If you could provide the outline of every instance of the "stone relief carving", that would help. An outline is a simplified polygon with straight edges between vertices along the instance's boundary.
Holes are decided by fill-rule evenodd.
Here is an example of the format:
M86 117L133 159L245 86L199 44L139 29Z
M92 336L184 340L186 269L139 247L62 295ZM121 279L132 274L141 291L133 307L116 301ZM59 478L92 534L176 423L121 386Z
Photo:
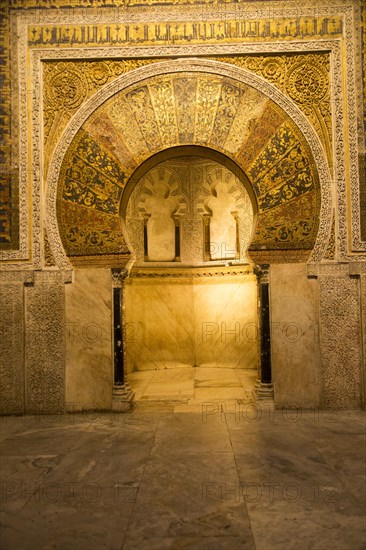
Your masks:
M24 360L23 355L24 351L23 307L23 281L19 280L7 281L2 277L0 281L0 301L1 305L0 328L0 338L1 342L0 351L0 393L1 399L0 414L18 414L24 412Z
M44 265L48 267L52 267L55 266L55 262L49 242L46 230L44 230L43 250L44 260Z
M178 207L178 201L171 196L171 192L169 186L162 181L155 183L152 190L152 196L145 199L145 205L146 211L149 217L146 224L147 234L147 258L151 261L173 261L176 255L175 238L175 224L172 217L176 212Z
M361 382L360 378L361 360L361 336L359 280L354 278L350 278L334 265L332 269L333 273L319 275L320 317L320 341L323 389L323 407L328 408L350 408L359 407L361 403Z
M330 236L327 249L325 254L324 257L325 260L335 260L336 258L336 254L335 223L335 219L333 216L333 221L332 223Z
M36 273L34 285L25 287L25 320L27 331L25 345L25 369L27 385L26 390L26 412L49 413L63 412L65 403L64 391L65 363L65 340L64 282L62 272L46 272Z
M179 258L180 263L195 265L209 262L234 260L243 262L247 261L246 253L253 230L253 209L249 196L242 183L234 174L217 162L199 157L178 157L161 163L155 168L149 171L136 185L130 196L126 211L126 224L136 257L138 266L144 260L156 262L167 262L176 259L176 231L178 227L180 253ZM145 224L147 232L147 244L153 234L149 234L149 222L152 218L162 229L157 237L158 253L152 256L149 249L144 251L143 233ZM205 258L205 219L212 222L211 253ZM168 247L163 248L164 256L159 256L163 237L169 242L170 255L166 254ZM156 196L155 186L160 186L160 196ZM157 208L156 219L150 213Z
M353 51L354 37L353 9L357 18L358 11L357 6L345 6L344 2L333 2L329 5L318 5L319 13L326 16L334 13L335 8L344 15L346 46L347 68L349 72L347 80L351 91L355 88ZM196 54L200 52L204 53L216 51L234 53L248 49L252 52L277 51L280 45L264 43L245 46L236 44L210 45L184 46L181 51L186 53L190 52ZM356 165L357 148L352 148L351 161L352 179L351 177L353 246L355 250L362 250L363 246L360 242L359 223L358 180ZM103 48L92 48L94 49L77 50L66 52L61 50L46 54L55 59L62 59L65 55L69 58L74 56L81 59L91 57L96 55L103 56L104 52ZM3 257L14 260L26 258L27 234L26 223L21 222L20 238L21 242L21 251L7 251ZM347 97L350 116L349 137L351 141L357 138L355 115L356 110L354 93L349 93ZM320 40L316 44L302 42L300 46L296 42L289 44L280 44L281 51L288 50L298 51L299 47L304 51L322 47L326 43ZM47 25L47 18L54 22L57 14L57 21L68 23L68 14L46 9L42 15L42 20ZM340 130L343 126L342 114L338 108L337 99L339 78L335 73L334 102L337 123ZM25 83L25 47L23 42L20 49L20 67L24 69L20 74L20 81ZM19 23L19 28L31 24L33 15L30 11L29 14L23 14ZM156 48L147 48L154 57L158 53L164 55L169 52L169 46L165 48L160 46ZM340 243L343 248L343 257L347 258L347 240L341 231L340 238ZM44 52L33 52L32 57L35 62L35 73L40 71L37 62L37 57L46 57ZM154 20L154 10L139 15L139 19ZM85 20L95 21L95 14L90 11L86 17L80 11L80 21ZM111 17L111 10L106 9L97 14L97 20L100 21L102 17ZM345 219L346 213L343 209L340 214L341 226L346 227ZM332 52L339 45L334 41L327 41ZM168 11L166 20L174 20L175 11ZM120 54L121 48L110 49L111 56ZM280 16L282 8L274 8L273 17ZM138 48L129 48L129 55L138 55ZM7 269L19 268L20 264L12 263ZM288 3L285 8L291 16L291 7ZM251 7L245 6L245 14L250 13ZM22 204L21 212L26 212L26 205ZM322 257L318 253L313 255L313 259ZM307 14L307 8L303 7L301 12ZM214 10L211 15L216 16L220 14ZM299 14L298 5L293 13ZM25 197L27 193L20 193L20 197ZM26 132L21 131L20 135L26 136ZM20 183L26 184L23 177ZM79 15L75 12L74 16L78 19ZM132 17L136 21L136 13ZM341 175L342 169L341 165L339 172ZM34 90L40 89L35 85ZM19 35L26 36L26 32ZM338 187L338 178L335 183ZM259 12L255 11L257 18ZM244 10L244 5L239 8ZM16 32L11 34L16 37ZM25 169L22 174L27 174ZM26 89L21 85L20 89ZM27 219L23 216L23 222ZM39 100L34 96L35 101ZM337 117L340 113L341 118ZM21 155L22 159L26 157Z
M226 182L220 181L214 186L212 195L205 201L205 206L211 214L209 223L210 249L210 256L212 260L231 259L235 259L238 251L237 234L237 225L236 220L237 216L236 201L229 192Z
M176 240L180 236L176 234L176 227L179 227L181 217L185 215L187 208L187 200L184 194L178 173L170 167L163 168L158 166L148 172L136 186L130 198L127 208L126 219L130 248L134 253L137 260L160 261L174 261L176 257Z

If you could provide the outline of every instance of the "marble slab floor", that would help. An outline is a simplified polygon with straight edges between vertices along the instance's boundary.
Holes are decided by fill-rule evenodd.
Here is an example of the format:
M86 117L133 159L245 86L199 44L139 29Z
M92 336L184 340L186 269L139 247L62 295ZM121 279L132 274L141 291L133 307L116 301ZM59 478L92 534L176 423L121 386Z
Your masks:
M181 367L159 368L148 370L134 371L128 377L128 381L135 394L135 398L140 408L148 408L154 402L162 403L167 407L169 402L174 412L200 412L204 403L218 403L231 401L233 405L250 401L258 372L254 369L241 369L228 366L224 367L213 364L208 364L200 367L185 366Z
M255 550L362 550L366 547L365 466L365 414L360 411L274 411L269 403L254 404L250 399L239 402L207 400L193 413L188 405L151 401L148 408L141 399L131 413L107 413L88 411L82 413L50 416L1 417L1 516L0 549L5 550L182 550L250 549Z

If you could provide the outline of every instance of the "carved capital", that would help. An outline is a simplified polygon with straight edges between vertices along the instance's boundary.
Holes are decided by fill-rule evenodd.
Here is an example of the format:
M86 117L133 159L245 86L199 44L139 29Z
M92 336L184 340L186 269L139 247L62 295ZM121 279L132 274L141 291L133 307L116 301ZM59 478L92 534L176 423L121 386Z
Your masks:
M112 269L112 284L114 288L122 287L124 282L129 276L129 272L127 269L123 268L114 268L116 269Z
M253 270L256 276L257 276L257 280L259 284L268 284L269 282L269 269L270 265L268 264L257 264L254 268Z

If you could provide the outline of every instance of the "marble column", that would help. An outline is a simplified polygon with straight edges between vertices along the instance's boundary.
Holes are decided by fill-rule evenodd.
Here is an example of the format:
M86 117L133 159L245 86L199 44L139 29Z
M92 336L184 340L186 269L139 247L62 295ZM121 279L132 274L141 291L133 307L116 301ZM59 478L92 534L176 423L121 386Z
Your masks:
M270 318L269 301L269 264L261 264L255 267L254 271L257 277L258 291L258 330L259 352L258 377L254 390L254 395L256 400L273 399L274 394L273 390L271 360Z
M112 410L121 412L130 411L133 407L134 394L127 381L126 368L126 352L124 344L126 331L125 320L125 310L124 287L124 283L128 276L128 271L125 269L112 269L113 295L113 340L114 374L112 404Z

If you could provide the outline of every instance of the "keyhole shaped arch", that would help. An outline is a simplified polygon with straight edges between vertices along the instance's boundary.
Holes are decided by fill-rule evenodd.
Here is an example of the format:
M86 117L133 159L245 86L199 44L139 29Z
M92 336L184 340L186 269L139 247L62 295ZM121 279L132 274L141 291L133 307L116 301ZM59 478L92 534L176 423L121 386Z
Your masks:
M325 249L329 229L331 205L330 175L320 141L312 127L300 110L280 91L262 78L240 68L217 61L193 59L181 59L154 63L122 75L101 89L83 105L70 121L57 146L50 164L46 195L46 224L50 243L58 268L70 268L68 242L61 236L62 228L58 218L63 207L65 182L65 172L68 163L72 165L72 148L84 130L84 126L92 115L120 98L129 110L130 120L134 122L130 129L131 139L135 127L142 134L148 147L143 151L132 150L133 165L125 181L149 158L162 151L179 146L203 146L224 155L247 174L250 169L251 195L255 195L258 205L258 221L266 232L265 217L271 209L271 200L286 219L286 207L292 203L296 182L284 189L265 189L260 197L263 178L253 182L253 174L260 173L261 166L267 162L265 151L282 136L269 136L259 147L254 162L248 153L256 135L247 132L247 148L243 147L243 128L257 123L263 127L265 119L261 122L260 117L245 111L245 95L247 90L261 98L266 108L278 113L278 127L287 129L294 138L285 135L285 139L291 139L301 152L298 162L299 171L303 163L310 167L312 180L310 184L314 192L318 194L317 213L320 225L313 230L312 258L320 258ZM152 99L152 90L174 88L178 77L183 82L188 79L195 82L195 99L194 128L180 139L178 121L175 129L178 139L163 137L162 128L169 128L169 120L164 120L170 108L155 98L151 109L154 114L155 133L156 143L149 144L146 136L149 130L143 126L144 109L137 102L143 97ZM117 217L125 201L124 193L128 188L124 181L113 207ZM225 86L228 93L235 92L240 97L235 106L230 97L223 100ZM226 141L217 137L225 124L229 127ZM204 128L210 113L205 109L211 100L211 128ZM178 99L174 95L175 102L171 110L177 117ZM128 139L128 129L119 133L123 139ZM276 204L281 197L291 197L287 202ZM236 117L241 108L244 114L240 119ZM85 205L74 204L76 212L79 206L85 210ZM220 114L222 124L216 123ZM274 167L269 163L267 173ZM183 112L187 105L180 105Z

